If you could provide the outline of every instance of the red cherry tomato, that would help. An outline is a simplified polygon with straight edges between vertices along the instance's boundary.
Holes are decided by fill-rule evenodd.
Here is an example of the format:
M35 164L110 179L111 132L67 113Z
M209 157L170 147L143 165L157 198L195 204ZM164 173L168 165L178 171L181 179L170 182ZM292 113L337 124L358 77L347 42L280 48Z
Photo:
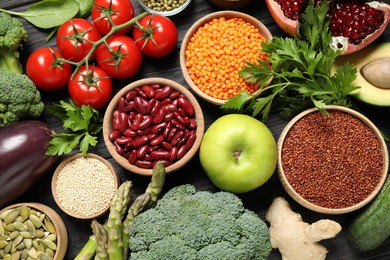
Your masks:
M68 85L68 90L71 98L77 106L85 105L89 105L97 110L107 104L111 97L112 91L112 84L111 80L107 74L100 68L96 66L89 66L88 71L86 66L82 66L73 78L70 79Z
M46 90L50 91L59 89L65 86L68 82L72 72L71 64L62 62L58 58L60 57L60 53L58 50L47 47L42 47L32 52L27 61L26 68L26 74L34 83L39 89Z
M107 18L106 13L110 15L112 21L115 25L119 25L124 23L134 18L134 9L130 0L96 0L92 9L92 20L94 24L101 34L106 35L111 30L112 26ZM125 34L131 29L131 25L115 33L116 34Z
M101 39L101 36L98 30L94 27L92 23L85 19L79 18L73 18L62 24L59 29L56 36L56 40L58 48L64 58L77 62L85 58L92 48L92 44L84 40L85 39L89 41L95 42ZM77 39L76 40L76 36L82 37L84 39ZM94 58L95 52L90 58L90 59Z
M112 35L107 41L107 46L103 44L98 47L96 55L96 60L100 68L104 70L107 74L113 78L118 79L123 79L131 77L140 69L142 62L142 54L138 47L135 44L133 39L127 36L123 35Z
M142 53L150 57L159 58L166 56L173 51L176 46L178 38L178 34L176 25L168 18L161 15L156 14L152 14L146 16L139 21L139 23L144 29L134 27L133 32L133 38L136 42L137 46L141 49Z

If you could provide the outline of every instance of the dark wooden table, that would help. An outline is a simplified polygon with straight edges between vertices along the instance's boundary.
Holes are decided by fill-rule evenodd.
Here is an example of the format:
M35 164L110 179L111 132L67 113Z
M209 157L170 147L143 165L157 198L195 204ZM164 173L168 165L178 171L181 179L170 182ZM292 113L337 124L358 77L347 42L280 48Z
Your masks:
M285 192L280 183L275 173L272 178L263 186L251 192L239 195L242 199L246 207L256 212L263 220L270 204L275 196L283 196L289 201L293 210L301 214L304 221L310 223L323 218L328 218L339 222L343 228L342 232L333 239L322 241L329 251L327 259L390 259L390 243L389 239L380 247L370 252L362 253L355 249L349 242L345 232L351 220L355 217L356 213L340 215L325 215L316 213L306 209L293 201ZM144 58L141 70L131 79L120 81L114 81L115 92L127 84L136 80L147 77L162 77L174 80L188 87L182 75L179 64L179 54L181 42L187 30L196 20L209 13L222 10L205 0L193 0L185 11L171 18L177 26L179 31L179 39L176 49L168 57L160 59L152 59ZM43 203L51 207L59 213L66 225L69 237L69 244L65 259L73 259L91 234L90 220L79 220L64 214L56 204L51 193L51 179L54 169L49 172L33 187L14 202L23 202L30 201ZM190 183L194 185L200 190L217 191L202 169L197 155L192 161L179 171L167 177L164 191L181 184ZM121 181L129 179L134 183L134 194L141 194L150 180L146 177L138 176L125 170L112 159L105 146L101 136L98 145L90 151L108 159L115 166L119 173ZM47 46L55 47L54 39L46 43L47 31L39 30L21 18L17 18L23 23L29 34L28 41L21 54L21 60L24 66L29 54L38 47ZM265 24L274 36L285 36L276 24L270 15L264 1L255 0L252 4L239 10L257 18ZM390 123L389 116L390 108L384 108L358 103L363 113L377 125L386 135L390 136ZM206 128L223 113L218 107L207 103L199 99L205 118ZM279 114L271 113L267 125L277 139L289 119L281 117ZM18 11L24 10L37 0L23 0L19 1L1 0L0 7L11 10ZM42 92L42 98L46 103L57 102L61 99L67 100L68 96L66 88L52 93ZM55 129L61 129L60 123L48 115L44 115L38 119L47 122ZM390 42L390 27L377 41ZM281 259L280 253L276 250L272 250L269 259ZM137 15L143 11L135 0L131 0L134 6Z

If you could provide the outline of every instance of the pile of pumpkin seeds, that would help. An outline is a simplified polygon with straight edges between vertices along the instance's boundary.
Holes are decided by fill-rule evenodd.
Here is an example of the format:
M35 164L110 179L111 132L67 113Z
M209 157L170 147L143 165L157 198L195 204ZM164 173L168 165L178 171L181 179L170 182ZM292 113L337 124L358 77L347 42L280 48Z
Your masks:
M39 259L44 260L49 259L53 259L57 246L57 237L54 225L47 215L24 204L21 205L21 206L4 211L0 216L0 259Z

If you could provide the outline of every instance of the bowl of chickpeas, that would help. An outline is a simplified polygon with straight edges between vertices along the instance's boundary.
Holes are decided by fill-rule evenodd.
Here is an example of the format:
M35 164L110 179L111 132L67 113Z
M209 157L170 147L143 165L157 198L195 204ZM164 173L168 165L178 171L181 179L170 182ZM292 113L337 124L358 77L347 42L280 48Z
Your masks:
M265 86L261 86L246 82L238 73L248 62L255 63L259 60L268 60L267 53L260 51L263 42L272 39L272 35L265 25L255 18L242 12L234 11L218 11L205 16L193 24L184 36L181 46L180 53L180 64L183 75L187 83L196 94L203 99L215 105L221 105L231 98L235 96L242 90L252 94L261 91Z

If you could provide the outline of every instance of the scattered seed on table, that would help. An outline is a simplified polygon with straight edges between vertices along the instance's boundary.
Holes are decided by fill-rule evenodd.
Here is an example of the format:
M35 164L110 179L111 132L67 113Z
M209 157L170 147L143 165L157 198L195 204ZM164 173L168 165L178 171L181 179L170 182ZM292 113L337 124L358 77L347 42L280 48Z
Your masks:
M308 114L296 122L290 129L285 138L282 149L282 166L287 179L295 191L308 201L316 205L328 208L343 208L355 205L365 199L376 187L380 181L383 169L383 155L380 143L372 129L359 119L347 113L339 111L330 111L330 116L315 112Z
M80 157L67 163L63 168L58 175L56 190L57 197L62 207L71 212L79 215L88 217L99 213L110 205L111 201L116 190L115 181L110 169L103 163L97 159L88 157Z

